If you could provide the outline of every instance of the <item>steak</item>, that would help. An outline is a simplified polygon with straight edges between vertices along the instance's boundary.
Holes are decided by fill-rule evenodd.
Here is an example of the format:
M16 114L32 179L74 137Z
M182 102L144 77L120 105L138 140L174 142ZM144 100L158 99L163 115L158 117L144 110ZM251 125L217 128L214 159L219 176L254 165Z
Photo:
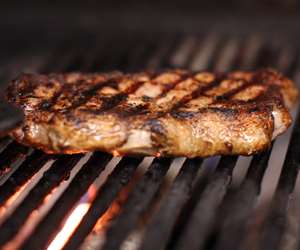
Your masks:
M288 110L297 99L297 90L293 82L273 69L264 69L253 72L238 71L229 73L193 72L175 69L155 72L124 73L120 72L98 73L75 73L40 75L36 74L22 74L9 85L6 96L8 101L24 110L25 120L22 125L10 134L21 143L41 149L48 153L65 153L69 154L97 150L110 152L116 155L139 155L205 157L216 155L250 155L267 149L275 137L287 130L292 121Z

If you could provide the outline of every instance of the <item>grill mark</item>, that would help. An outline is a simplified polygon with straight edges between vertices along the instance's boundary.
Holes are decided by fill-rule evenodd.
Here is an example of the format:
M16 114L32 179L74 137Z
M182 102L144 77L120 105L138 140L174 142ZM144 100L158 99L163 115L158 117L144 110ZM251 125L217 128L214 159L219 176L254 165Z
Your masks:
M150 112L148 108L149 107L149 103L137 105L137 106L130 105L126 107L119 107L122 103L126 102L129 95L135 92L141 87L144 82L137 81L136 83L132 85L129 89L124 92L111 97L102 99L103 103L99 109L90 110L90 113L97 114L110 110L114 109L114 112L122 117L129 117L135 115L146 114ZM166 84L165 87L159 95L151 100L153 101L164 96L166 94L171 90L176 87L176 85L190 77L190 73L185 73L185 75L179 77L181 78L171 84ZM159 74L154 74L149 81L153 81ZM89 110L85 108L84 112L89 112Z
M234 109L211 107L207 107L201 108L197 111L178 111L178 109L188 102L198 97L208 91L219 86L226 77L226 74L221 74L216 77L216 79L207 85L198 87L197 89L186 95L169 109L163 112L159 111L151 114L151 117L156 119L165 115L166 113L171 112L171 115L177 118L189 118L200 112L210 109L213 111L217 111L230 114L229 110L233 111ZM102 112L116 108L121 103L125 102L127 99L129 94L134 93L140 86L141 82L136 82L125 92L117 94L111 97L106 98L102 98L102 105L100 109L93 110L85 109L81 110L89 113L98 114ZM105 82L102 82L85 91L80 99L73 103L68 109L72 109L86 103L89 99L93 97L96 91L106 86L117 87L121 83L117 80L110 79ZM126 107L125 109L121 107L117 110L116 114L118 114L122 117L128 117L138 115L144 115L150 113L149 108L149 102L144 104L134 106L134 105ZM236 79L237 81L241 81L245 82L241 86L231 90L219 96L216 96L211 104L217 103L218 101L227 100L254 84L257 76L253 76L252 81L249 82L244 79ZM195 79L193 73L185 73L175 82L166 86L160 95L155 98L151 99L152 102L162 97L179 84L187 79L192 78L200 84L199 80ZM265 91L255 98L246 102L252 101L266 95ZM62 90L53 97L56 101L63 91L63 87ZM47 105L45 108L49 108Z
M150 103L143 105L124 107L117 107L126 101L129 95L135 92L140 87L143 82L137 81L125 91L123 93L119 93L113 96L109 97L105 97L101 98L102 103L100 108L96 109L83 109L81 110L87 113L98 114L108 110L115 109L115 113L121 115L122 117L126 117L143 114L146 114L150 112L148 108ZM109 80L95 85L90 88L82 93L80 98L71 105L70 107L66 108L64 113L83 105L89 101L96 93L95 92L103 88L108 86L117 88L120 83L117 79L113 80L111 79ZM185 71L184 75L180 75L179 79L173 83L164 85L164 88L160 94L156 97L150 100L153 102L158 99L166 95L170 91L175 88L178 84L190 78L194 78L194 74ZM151 77L150 81L151 81L160 74L156 74ZM56 101L64 90L62 90L59 94L55 101Z
M142 97L146 103L134 106L130 106L124 109L121 108L117 110L116 115L117 113L120 117L127 118L132 116L141 115L145 115L150 113L149 106L150 108L150 101L152 101L152 103L160 98L164 97L167 93L173 89L180 83L185 80L189 77L189 74L185 74L184 76L180 76L180 79L171 84L168 84L163 87L165 87L162 91L157 97L148 99L144 97Z
M227 92L219 96L216 96L215 99L214 104L216 101L223 100L227 100L237 94L241 92L247 88L252 86L253 84L254 86L254 82L251 81L249 82L244 79L237 79L237 81L242 81L243 83L242 85L234 89L230 90Z
M239 81L243 81L243 84L239 87L232 90L220 96L215 97L216 101L223 100L225 99L226 100L243 91L248 88L256 85L267 86L267 89L254 98L253 99L249 99L247 102L255 101L259 99L262 96L267 96L267 93L274 94L278 95L277 92L280 93L280 88L276 85L275 84L267 85L263 83L263 79L261 75L259 73L258 75L254 75L250 81L246 81L245 79L236 79Z
M237 79L237 81L242 81L243 83L242 85L223 94L215 97L211 97L215 99L209 104L214 104L218 102L219 101L228 100L235 95L241 92L247 88L258 84L253 81L249 81L249 82L244 79ZM201 93L196 97L189 100L187 101L190 101L198 97L202 94L210 90L209 88L208 90L206 90ZM247 102L252 101L255 99L250 99L252 100L248 100ZM221 79L221 81L220 84L222 81Z
M101 107L97 109L83 109L80 111L83 111L87 113L96 114L94 115L100 114L106 111L117 108L118 105L125 102L130 94L134 93L144 82L142 81L137 81L126 90L125 91L109 97L103 97L101 98L102 104L101 102ZM126 112L122 109L120 109L119 112Z
M120 104L121 103L125 102L130 94L134 93L140 86L140 85L145 82L137 81L124 92L122 93L117 94L111 97L105 98L102 99L101 107L98 109L94 110L95 113L100 113L114 108Z
M174 105L171 109L171 111L175 110L181 107L188 102L197 98L204 93L214 88L219 86L226 77L225 73L220 75L218 75L215 80L214 80L210 83L209 84L204 86L200 86L195 90L185 96ZM200 85L200 82L196 79L193 77L194 80L198 82Z
M123 110L119 110L121 111L117 113L120 117L125 118L135 115L145 115L149 113L150 112L148 106L149 108L149 103L145 103L147 104L142 104L129 107Z
M22 73L19 77L13 80L13 84L8 86L8 90L13 99L16 100L17 97L34 97L33 93L36 86L40 84L43 84L43 81L46 80L42 78L45 76L32 77L32 75L26 73Z
M78 93L76 87L74 92L73 90L69 99L74 102L70 104L70 106L64 109L64 113L65 113L80 106L85 104L86 103L93 97L95 92L105 87L109 87L116 88L118 87L118 82L117 77L113 79L109 78L105 80L95 84L81 93ZM76 83L66 84L64 77L61 81L61 87L59 91L49 100L48 101L46 100L42 103L41 107L45 110L52 111L54 106L61 95L66 92L72 87L74 87L74 85L80 85L81 83L85 83L86 79L79 79ZM81 95L80 96L77 100L73 100L76 99L73 97L77 94Z
M220 85L223 80L224 80L226 75L224 74L219 74L212 82L207 85L203 86L199 86L197 89L186 95L178 102L174 105L169 110L162 112L156 112L153 116L146 120L143 126L144 127L149 127L151 132L152 132L152 135L159 134L163 136L165 132L164 129L163 125L159 122L159 118L165 116L169 111L172 116L174 115L174 118L192 118L190 117L195 115L190 112L185 112L183 117L180 116L180 113L174 111L176 110L189 101L200 96L200 95L209 90ZM201 84L198 80L193 77L196 75L192 75L193 79L194 80L198 83ZM157 131L157 124L159 124L159 131Z
M217 113L221 113L228 117L232 117L238 114L239 112L240 111L235 109L223 107L204 107L197 111L177 111L171 112L171 116L178 119L190 119L194 117L196 115L200 113L208 112Z
M236 79L244 82L241 86L231 90L219 96L216 96L212 102L209 105L218 103L218 101L228 100L235 95L252 86L257 85L261 85L263 84L258 84L257 78L258 77L254 76L251 81L247 81L244 79ZM190 118L197 114L205 111L210 110L214 112L221 112L225 114L225 115L229 115L231 113L227 111L229 110L236 111L238 110L233 109L213 107L203 107L196 111L185 111L171 110L171 113L172 117L177 118L185 119ZM264 102L268 99L267 96L268 93L271 94L279 92L274 89L279 87L275 85L270 85L272 86L268 86L267 90L263 92L254 98L246 101L245 103L253 102L257 101ZM261 110L259 108L255 109L251 108L251 112L257 111ZM278 99L280 99L281 103L283 99L282 96Z
M151 100L151 103L146 103L143 105L138 105L138 107L134 108L135 107L130 107L127 109L123 109L117 110L116 114L127 118L132 117L138 115L142 115L152 113L149 109L150 108L152 103L153 103L160 98L164 97L169 91L173 89L180 83L190 78L191 78L200 84L198 80L194 78L196 73L192 73L186 72L182 77L181 75L179 79L172 84L166 86L168 86L161 94ZM206 91L207 91L219 85L225 77L225 74L220 74L212 83L205 86L202 86L183 97L184 100L181 100L174 105L169 109L165 111L158 111L150 115L152 116L150 117L155 117L155 119L164 116L164 115L191 100L197 97Z
M269 85L266 90L254 98L253 101L260 102L265 102L268 100L272 100L272 103L277 102L278 102L279 105L284 105L284 99L281 93L280 88L279 86L272 84L273 85Z
M103 89L104 87L108 87L117 88L119 84L120 83L116 80L118 79L109 79L107 80L99 83L93 86L82 93L80 95L79 99L78 99L71 104L72 105L65 110L68 111L79 107L85 104L94 96L97 91Z
M60 87L55 93L50 100L43 100L39 105L39 109L41 109L43 111L52 111L58 99L65 91L71 87L71 85L67 84L66 83L64 77L59 77L62 79L59 79L60 85L61 83Z
M187 72L185 73L183 74L185 75L180 75L180 78L176 81L173 83L172 83L165 85L165 87L162 91L162 93L158 95L158 96L153 99L154 100L158 100L158 99L163 97L166 96L167 93L172 90L179 84L188 79L194 77L194 74Z

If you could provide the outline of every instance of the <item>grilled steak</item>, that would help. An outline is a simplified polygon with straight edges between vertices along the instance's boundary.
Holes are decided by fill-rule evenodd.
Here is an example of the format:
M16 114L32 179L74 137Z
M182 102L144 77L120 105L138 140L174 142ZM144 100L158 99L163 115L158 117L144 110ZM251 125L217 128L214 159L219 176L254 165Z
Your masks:
M266 149L274 138L285 131L291 123L291 117L288 110L296 100L297 90L291 81L274 70L267 69L254 72L214 73L204 72L190 72L182 70L170 70L159 72L145 72L130 74L117 72L86 74L76 73L43 75L23 74L10 84L7 94L7 99L24 110L25 120L22 126L12 132L12 136L19 142L42 149L48 153L76 153L94 150L100 150L120 154L135 154L196 157L205 157L219 154L226 155L236 154L249 155Z

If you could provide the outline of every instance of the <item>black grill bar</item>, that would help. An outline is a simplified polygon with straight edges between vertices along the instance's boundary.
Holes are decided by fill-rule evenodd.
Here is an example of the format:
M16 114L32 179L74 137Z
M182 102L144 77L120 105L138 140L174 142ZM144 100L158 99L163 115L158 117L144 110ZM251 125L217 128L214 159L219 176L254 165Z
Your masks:
M272 150L272 148L267 151L254 156L251 162L245 179L241 185L238 190L233 193L229 192L223 204L220 208L220 212L219 221L222 221L222 225L219 230L220 234L216 249L226 249L230 250L239 249L241 242L242 244L243 237L246 227L247 219L249 219L253 210L257 196L259 192L262 179L266 169L268 165L269 158Z
M105 54L106 50L111 52L111 45L110 41L111 37L106 34L102 36L98 36L95 38L84 36L79 36L74 34L69 38L59 39L58 43L54 46L48 47L47 50L51 52L46 57L43 64L35 70L40 73L59 72L77 71L81 70L86 71L91 71L94 66L96 71L100 69L95 68L97 67L102 67L102 65L99 65L95 59L100 57L99 54ZM104 65L109 65L111 61L106 62L102 63L104 67ZM111 56L110 59L114 58L116 57Z
M153 54L153 51L157 51L158 47L158 43L154 43L153 38L151 40L149 36L147 39L146 37L144 42L143 40L140 44L139 42L135 45L133 45L133 49L135 46L135 50L131 53L133 54L128 58L130 59L127 68L126 66L126 70L131 71L135 71L143 69L141 67L145 65L146 67L146 63L142 63L141 63L143 59L146 59L146 62L150 59Z
M113 59L111 55L111 57L106 57L105 62L103 59L104 55L110 51L112 51L110 49L115 40L111 37L102 37L97 40L99 41L95 41L92 48L88 48L84 51L90 50L94 52L90 54L88 58L84 60L84 63L80 66L80 70L83 71L87 71L91 72L98 71L107 65L111 65L110 61L108 61ZM117 55L118 53L119 52L115 51ZM85 53L83 50L83 54L86 54ZM102 69L105 70L107 69Z
M90 208L83 218L81 223L74 233L71 239L67 243L63 249L77 249L84 240L88 233L92 231L93 228L100 216L104 214L104 213L120 191L122 187L124 187L129 182L133 175L136 169L142 160L142 158L130 158L124 157L117 165L103 186L102 186Z
M158 211L151 220L146 229L145 235L145 239L140 249L146 249L144 250L155 249L164 249L168 242L169 237L176 222L179 214L183 206L189 197L193 184L193 182L202 163L202 159L198 158L194 159L190 159L186 160L174 182L171 187L170 191L162 202L161 206Z
M161 45L159 47L156 52L153 53L146 66L146 68L154 69L159 67L162 68L171 68L172 66L170 60L171 56L177 49L179 43L180 35L168 35L165 37L163 36Z
M207 70L210 71L214 70L216 64L216 60L217 60L221 57L223 50L224 42L224 38L220 38L219 40L218 38L216 45L213 50L212 55L206 63L206 68L203 70Z
M64 192L56 202L49 213L45 216L26 241L20 249L44 249L48 244L55 234L59 229L63 220L78 201L86 191L92 183L99 175L105 168L106 164L111 160L112 156L108 154L97 152L95 152L88 161L84 164L80 170L73 179L69 186L68 186ZM38 237L38 241L36 240Z
M299 143L300 133L300 116L298 111L298 116L296 120L295 126L292 134L288 149L283 166L278 185L276 190L275 195L271 204L271 210L267 218L263 229L261 242L260 249L266 249L266 247L270 249L277 249L279 248L283 233L286 227L287 217L287 211L289 202L291 198L291 193L293 192L300 164L300 147Z
M106 237L106 242L102 249L111 250L118 249L122 243L129 234L135 227L137 223L140 216L146 211L162 183L164 177L170 166L172 160L169 158L156 158L152 163L147 171L142 178L134 188L133 192L130 195L121 213L112 224L110 228L107 230Z
M1 152L0 157L0 176L10 170L13 163L17 160L21 158L25 158L27 154L28 154L30 150L29 148L18 143L14 141L10 144Z
M44 153L40 151L36 150L28 157L25 160L18 168L2 186L0 186L0 206L2 205L15 193L36 173L53 157Z
M55 48L49 48L47 49L53 51L44 62L44 64L40 66L41 67L36 70L41 73L57 72L62 71L66 71L72 68L77 68L80 63L84 63L82 61L78 62L78 53L80 45L80 43L83 43L83 39L79 37L74 37L73 35L72 39L66 39L58 43Z
M277 66L273 64L278 62L278 55L279 51L277 47L276 49L273 44L269 45L271 44L265 42L261 47L258 53L258 59L255 65L256 65L257 68L272 67Z
M216 172L212 175L195 208L191 215L184 231L179 239L176 249L187 249L191 250L196 249L200 249L203 245L208 235L212 229L214 219L218 208L227 190L231 180L232 172L237 160L237 156L225 156L227 157L222 157L217 167Z
M54 163L49 170L46 171L41 179L29 193L22 202L11 215L8 219L3 222L0 227L0 245L3 245L13 238L25 222L30 214L42 204L45 197L48 194L63 181L69 177L71 171L83 155L77 154L79 155L66 155L62 156L56 161Z
M91 66L86 69L95 72L104 71L117 70L115 69L122 70L127 66L128 62L128 58L130 54L131 51L135 49L135 47L131 44L133 43L132 38L133 37L124 36L124 39L122 39L122 46L120 46L120 42L118 37L112 36L107 39L105 46L104 46L98 51L98 55L94 59L94 63L90 65ZM113 50L113 55L112 53Z

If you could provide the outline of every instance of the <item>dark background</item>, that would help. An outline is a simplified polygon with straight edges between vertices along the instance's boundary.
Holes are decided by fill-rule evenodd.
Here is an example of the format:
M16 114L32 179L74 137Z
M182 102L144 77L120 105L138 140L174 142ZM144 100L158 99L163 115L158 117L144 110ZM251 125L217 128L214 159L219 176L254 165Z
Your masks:
M210 0L206 1L200 0L196 1L188 0L181 1L175 0L167 0L163 1L155 0L149 1L137 0L119 1L121 0L99 1L92 0L82 1L28 1L2 1L0 11L0 26L1 38L0 43L1 63L5 62L10 58L33 50L37 51L44 48L62 38L68 37L71 43L79 36L84 39L95 35L100 36L109 33L121 33L125 36L130 36L134 33L149 34L158 32L167 33L188 33L219 32L241 36L256 32L274 40L283 38L289 42L297 44L299 39L300 23L300 0L232 0L222 1Z
M112 30L117 29L142 30L187 31L201 31L216 28L224 31L233 32L247 32L252 30L271 33L281 32L286 33L298 33L300 4L300 0L227 0L223 1L209 0L206 1L202 0L195 1L191 0L166 0L162 1L156 0L149 1L137 0L122 0L98 1L94 0L76 1L28 1L8 1L6 3L2 1L0 11L0 25L4 39L14 35L20 34L29 36L30 34L39 35L58 35L59 32L72 30L100 32L107 29Z

